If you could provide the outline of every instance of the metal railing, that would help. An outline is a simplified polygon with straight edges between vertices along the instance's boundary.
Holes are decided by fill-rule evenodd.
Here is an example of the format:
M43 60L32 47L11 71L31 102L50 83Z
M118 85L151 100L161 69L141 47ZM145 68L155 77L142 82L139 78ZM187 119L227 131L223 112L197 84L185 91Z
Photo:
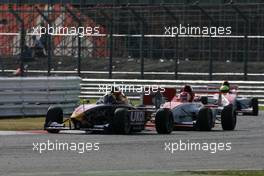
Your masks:
M133 85L136 87L147 85L148 86L158 85L164 87L173 87L179 90L183 85L188 84L192 86L194 90L195 89L207 88L209 84L210 85L221 85L222 81L216 81L194 80L145 80L125 79L82 79L81 86L81 93L80 98L89 99L93 98L94 99L98 98L104 95L106 89L102 89L102 87L113 85L129 86ZM264 105L264 81L230 81L231 86L233 84L238 85L238 95L242 97L258 97L260 105ZM140 99L140 94L134 93L129 92L128 98L135 99Z

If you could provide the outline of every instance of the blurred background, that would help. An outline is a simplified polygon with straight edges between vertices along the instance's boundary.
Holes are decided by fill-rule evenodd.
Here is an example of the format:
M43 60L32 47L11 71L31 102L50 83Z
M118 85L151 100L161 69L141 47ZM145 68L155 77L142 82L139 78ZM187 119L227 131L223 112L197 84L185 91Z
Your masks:
M130 0L95 1L75 0L41 0L37 2L33 0L2 0L0 4L0 76L78 75L84 78L126 78L149 79L188 79L221 80L225 79L242 80L263 80L264 70L264 2L260 0L170 0L148 0L144 1ZM164 36L164 26L179 26L180 24L185 26L206 27L231 27L232 32L231 37L214 38L210 37L182 37L178 36L170 37ZM80 37L76 35L66 36L45 34L41 36L32 34L35 27L47 27L48 25L55 27L94 27L98 26L100 33L106 35Z

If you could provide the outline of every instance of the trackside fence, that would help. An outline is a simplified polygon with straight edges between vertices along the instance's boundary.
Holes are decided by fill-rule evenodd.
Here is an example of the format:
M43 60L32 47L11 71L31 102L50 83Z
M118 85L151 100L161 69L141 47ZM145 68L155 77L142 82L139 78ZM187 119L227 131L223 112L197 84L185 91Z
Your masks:
M175 87L178 91L183 85L187 84L192 85L193 89L206 89L210 85L215 85L220 86L223 81L215 81L193 80L147 80L125 79L82 79L81 86L81 93L80 98L89 99L94 98L98 98L105 94L104 89L106 86L115 85L128 86L134 85L136 88L141 86L144 87L154 86L158 85L164 87ZM258 97L260 105L264 105L264 81L230 81L230 84L238 85L239 89L238 90L239 96L244 97ZM130 92L127 94L130 99L140 99L140 94Z
M14 78L0 77L0 117L17 116L41 116L46 114L47 110L50 105L56 105L61 106L66 114L71 113L76 106L79 101L80 90L80 86L81 78L77 77L26 77Z

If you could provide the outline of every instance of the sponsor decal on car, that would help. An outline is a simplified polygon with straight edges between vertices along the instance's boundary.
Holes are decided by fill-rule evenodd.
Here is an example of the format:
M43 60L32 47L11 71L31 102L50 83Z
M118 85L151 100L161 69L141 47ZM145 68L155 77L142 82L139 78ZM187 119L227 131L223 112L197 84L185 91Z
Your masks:
M144 112L140 111L132 111L130 114L130 120L131 124L141 124L145 122L145 116Z

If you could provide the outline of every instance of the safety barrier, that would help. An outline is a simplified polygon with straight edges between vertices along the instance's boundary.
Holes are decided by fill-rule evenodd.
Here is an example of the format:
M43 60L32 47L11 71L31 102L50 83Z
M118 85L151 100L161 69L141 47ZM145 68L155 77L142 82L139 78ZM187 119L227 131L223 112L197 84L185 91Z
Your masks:
M50 105L54 105L61 106L66 114L71 113L76 106L79 101L80 90L80 86L81 78L77 77L32 77L14 78L0 77L0 117L17 116L41 116L46 114L47 110Z

